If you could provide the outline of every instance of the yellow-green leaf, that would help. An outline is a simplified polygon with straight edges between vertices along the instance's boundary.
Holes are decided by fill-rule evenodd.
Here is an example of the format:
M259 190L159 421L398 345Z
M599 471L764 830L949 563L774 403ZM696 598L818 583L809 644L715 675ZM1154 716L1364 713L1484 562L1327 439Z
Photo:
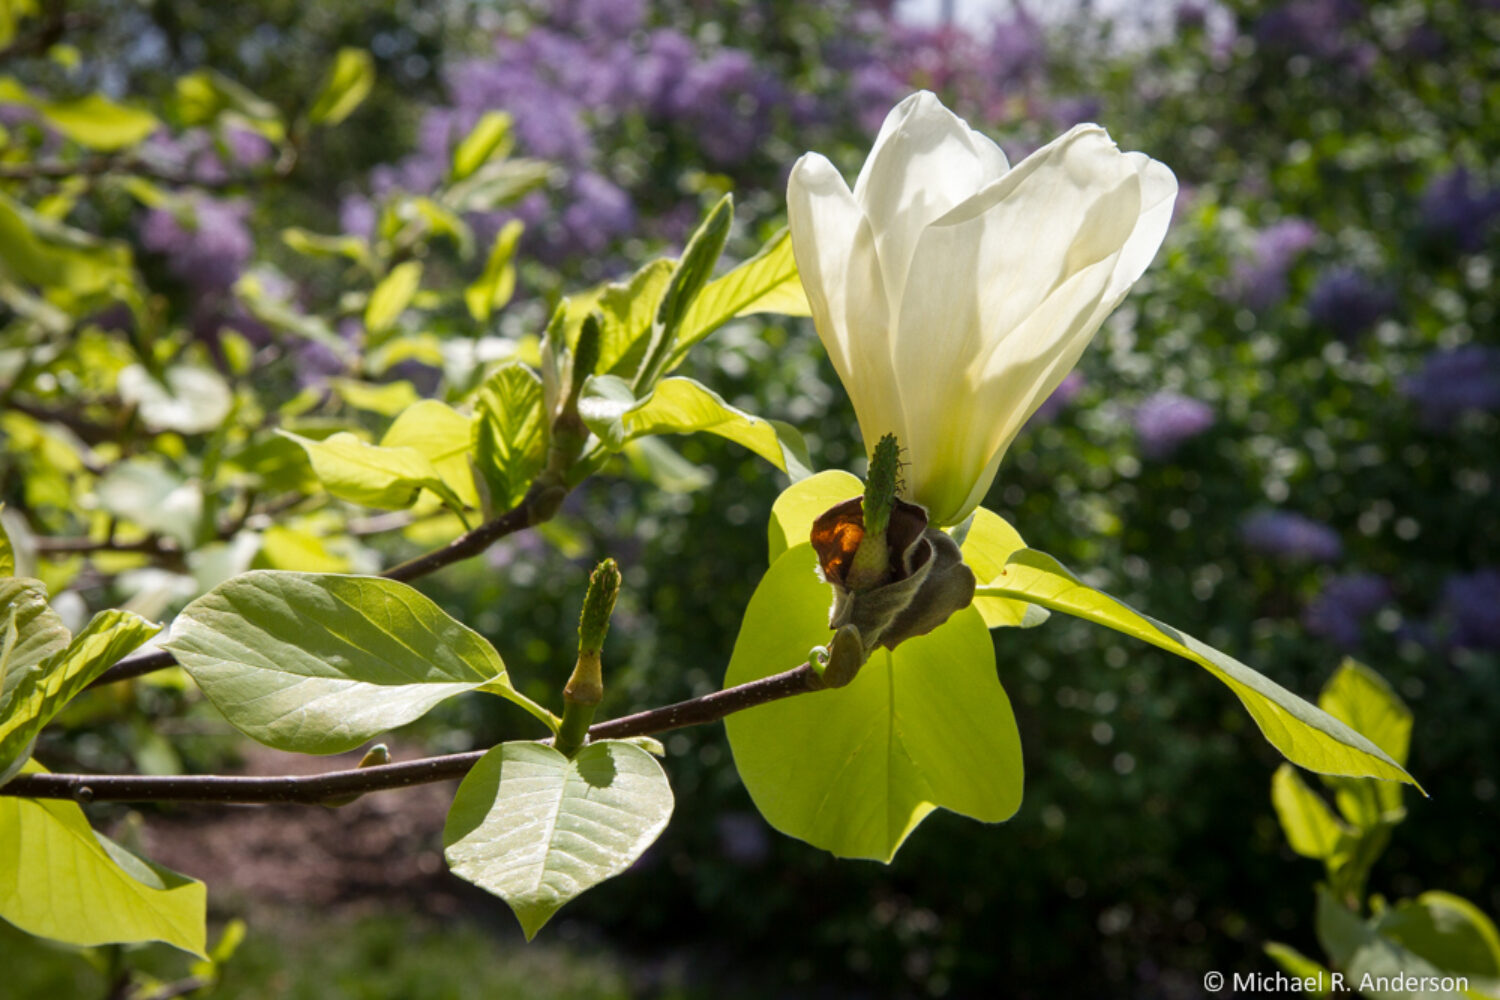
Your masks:
M336 126L349 116L366 98L373 86L375 77L374 62L369 53L357 48L343 48L337 54L328 78L308 114L309 121L317 125Z
M756 255L722 276L708 283L696 297L681 324L669 368L675 367L692 347L730 319L758 313L775 313L793 316L810 316L811 310L794 260L789 231L784 229L770 239Z
M473 419L436 400L423 400L401 412L380 441L381 448L413 448L427 457L439 476L465 505L478 509L480 502L469 457L473 434Z
M364 315L365 326L372 336L377 336L390 328L410 304L420 285L424 266L418 261L407 261L393 268L371 292Z
M1234 692L1268 740L1289 760L1313 772L1360 777L1374 777L1417 784L1403 768L1366 737L1238 661L1188 635L1141 614L1113 598L1082 583L1052 557L1029 548L1011 556L1001 574L976 589L976 596L997 596L1027 601L1119 631L1195 662L1227 685Z
M454 151L450 178L454 181L460 181L468 177L493 157L506 155L511 147L511 117L508 113L499 111L486 111L469 134L462 140Z
M769 561L772 565L789 548L809 541L813 522L834 505L863 494L863 483L850 473L840 470L825 470L793 483L779 495L773 506L768 529Z
M421 489L428 489L453 506L461 506L458 499L440 477L428 456L414 448L373 446L361 441L351 432L339 432L320 442L283 431L284 435L304 448L316 474L332 495L362 505L382 509L403 509L415 503Z
M206 890L203 884L143 859L92 830L80 806L68 801L0 797L0 917L30 934L78 946L160 941L201 957L206 953ZM26 772L45 772L34 761L26 766Z
M1026 547L1018 531L1000 516L980 506L975 510L961 545L963 560L973 571L977 581L988 581L1001 572L1010 556ZM989 596L976 596L974 603L989 628L1008 627L1033 627L1047 620L1051 613L1038 605Z
M487 486L490 508L497 511L512 508L523 498L532 481L541 470L546 457L548 430L544 411L542 383L536 373L517 361L500 366L485 382L479 392L473 434L476 467Z
M502 227L491 250L484 270L478 279L464 290L464 299L471 315L477 322L487 322L495 310L504 307L514 293L516 272L513 260L516 246L524 227L520 220L511 220Z
M1341 848L1341 841L1350 834L1322 798L1305 783L1290 764L1281 764L1272 777L1272 802L1283 830L1293 851L1305 857L1322 860L1330 859Z
M54 102L34 101L34 106L47 122L68 138L88 147L103 151L117 151L139 144L159 126L159 120L149 112L113 102L99 94L92 94L75 100Z

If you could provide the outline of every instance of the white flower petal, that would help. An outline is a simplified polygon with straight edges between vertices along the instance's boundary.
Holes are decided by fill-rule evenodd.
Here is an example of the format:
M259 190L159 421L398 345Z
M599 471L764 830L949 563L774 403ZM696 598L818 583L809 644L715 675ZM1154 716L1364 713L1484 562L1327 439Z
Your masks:
M879 438L877 412L900 409L900 397L890 362L890 323L872 229L835 166L818 154L806 154L795 165L788 181L788 215L794 254L819 335L840 378L853 400L865 438L873 441Z
M904 100L888 116L856 182L854 196L873 226L892 315L900 311L899 297L918 238L925 226L963 203L1009 170L1005 155L990 139L976 132L941 104L933 94L924 90Z

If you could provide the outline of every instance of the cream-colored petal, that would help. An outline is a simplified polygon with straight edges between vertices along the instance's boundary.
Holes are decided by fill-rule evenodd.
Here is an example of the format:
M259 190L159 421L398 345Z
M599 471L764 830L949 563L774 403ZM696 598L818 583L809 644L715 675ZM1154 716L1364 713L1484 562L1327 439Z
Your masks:
M892 314L900 313L899 298L916 244L924 227L961 204L1005 174L1009 167L1003 152L991 140L978 133L942 105L932 93L923 91L906 98L889 114L855 184L854 195L874 229Z
M895 430L890 421L899 419L900 403L895 376L890 364L891 321L872 229L836 168L820 154L806 154L795 165L788 181L788 213L794 255L813 315L815 327L846 390L853 401L864 437L872 447L882 434Z

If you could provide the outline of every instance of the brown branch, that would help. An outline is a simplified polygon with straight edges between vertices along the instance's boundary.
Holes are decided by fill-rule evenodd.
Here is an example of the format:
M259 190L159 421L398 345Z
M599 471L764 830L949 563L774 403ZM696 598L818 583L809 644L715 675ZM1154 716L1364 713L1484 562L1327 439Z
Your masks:
M35 540L37 553L47 555L64 555L87 554L99 552L139 553L165 557L180 558L182 554L180 547L173 541L153 533L137 541L123 542L110 538L95 540L84 538L61 538L39 537Z
M36 773L18 776L0 788L0 796L97 801L177 801L231 803L286 803L319 804L337 798L462 778L487 751L476 751L307 776L134 776ZM733 713L781 699L822 689L813 667L805 663L796 668L715 693L593 725L589 731L590 740L615 739L647 735L718 721Z

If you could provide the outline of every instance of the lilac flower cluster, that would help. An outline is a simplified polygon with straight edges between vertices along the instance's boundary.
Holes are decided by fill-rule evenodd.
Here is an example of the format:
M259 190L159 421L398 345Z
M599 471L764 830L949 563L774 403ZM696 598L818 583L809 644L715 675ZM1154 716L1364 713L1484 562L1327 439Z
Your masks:
M1161 392L1148 397L1135 410L1133 421L1143 454L1150 458L1161 459L1170 456L1180 445L1210 428L1215 421L1215 414L1212 408L1202 401L1171 392Z
M1263 14L1254 25L1254 36L1258 44L1270 50L1308 56L1324 64L1343 65L1359 71L1368 70L1378 54L1374 46L1356 38L1351 30L1367 15L1359 0L1291 0Z
M1441 602L1444 615L1452 624L1451 641L1457 646L1474 649L1500 650L1500 569L1488 568L1474 573L1450 577L1444 585Z
M520 152L564 166L568 180L554 195L561 211L553 211L548 196L537 192L519 206L516 213L527 222L530 252L555 262L574 253L595 254L636 229L639 221L633 197L605 161L598 133L624 118L641 115L656 128L677 128L691 135L710 167L725 168L753 155L771 128L777 109L796 106L776 77L746 52L728 47L706 50L674 28L649 28L644 5L636 0L574 0L548 6L526 32L497 38L492 57L458 63L446 77L452 105L430 109L419 127L418 152L397 166L378 169L371 177L375 190L430 190L444 175L451 151L486 111L503 110L511 114ZM345 208L346 221L366 226L370 212L357 204Z
M1316 241L1319 232L1313 224L1303 219L1293 218L1274 223L1258 234L1249 256L1236 267L1234 283L1240 300L1250 308L1260 311L1270 308L1285 298L1287 291L1287 275L1296 258Z
M1472 344L1453 349L1435 351L1427 357L1420 371L1401 383L1400 391L1417 405L1422 422L1431 429L1446 429L1465 411L1500 412L1500 348Z
M1396 304L1394 295L1387 287L1377 284L1360 272L1347 267L1335 267L1322 272L1307 299L1307 307L1313 322L1330 331L1343 342L1352 343L1368 332L1382 319L1394 312Z
M189 197L190 214L181 215L168 208L151 209L145 216L139 230L141 242L147 250L163 254L172 274L199 292L224 292L236 281L254 253L254 241L248 226L249 204L242 200L225 200L198 194Z
M1299 514L1281 511L1265 511L1249 516L1241 526L1241 536L1247 546L1265 555L1279 558L1317 562L1333 562L1342 556L1343 547L1339 537L1329 526Z
M1440 176L1431 182L1423 194L1419 205L1421 232L1430 243L1467 253L1480 251L1495 220L1500 217L1500 189L1480 189L1466 169L1458 168Z
M1358 645L1371 618L1393 598L1390 583L1382 576L1366 573L1352 573L1334 577L1326 582L1320 592L1303 610L1302 621L1308 631L1324 638L1345 649L1352 649Z

